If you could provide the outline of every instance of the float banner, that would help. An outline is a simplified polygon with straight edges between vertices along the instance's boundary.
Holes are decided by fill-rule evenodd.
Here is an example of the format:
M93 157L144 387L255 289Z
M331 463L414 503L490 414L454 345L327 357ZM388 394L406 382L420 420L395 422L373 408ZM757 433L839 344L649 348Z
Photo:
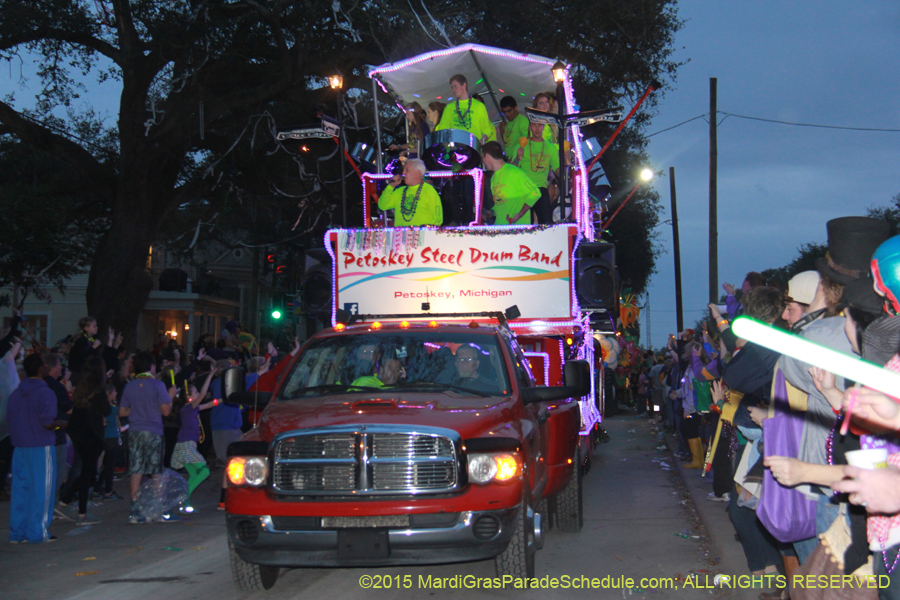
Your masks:
M464 230L404 229L360 230L338 230L335 250L336 306L358 314L401 314L422 312L422 303L430 302L430 313L500 311L517 304L524 319L570 318L571 312L570 266L572 227L563 225L537 229L513 228L468 228Z

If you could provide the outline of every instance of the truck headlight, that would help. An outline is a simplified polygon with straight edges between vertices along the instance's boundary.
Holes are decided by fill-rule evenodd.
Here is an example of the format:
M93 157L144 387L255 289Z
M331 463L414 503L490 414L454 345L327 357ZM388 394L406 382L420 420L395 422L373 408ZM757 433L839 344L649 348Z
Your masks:
M267 474L267 459L265 458L256 457L247 459L244 469L246 484L257 487L263 485L265 482Z
M267 476L267 459L258 457L249 458L237 457L233 457L229 462L227 468L227 476L232 485L238 486L243 485L249 485L257 487L264 484Z
M468 458L468 472L470 481L481 484L495 480L501 482L508 481L521 474L521 470L517 456L513 454L470 454Z

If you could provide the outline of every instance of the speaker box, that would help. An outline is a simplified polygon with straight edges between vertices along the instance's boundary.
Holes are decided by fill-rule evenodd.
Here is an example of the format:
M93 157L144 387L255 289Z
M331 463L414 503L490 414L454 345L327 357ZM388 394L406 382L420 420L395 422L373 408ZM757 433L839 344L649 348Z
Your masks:
M300 287L303 309L308 313L330 313L332 301L332 262L330 256L325 248L317 249L307 249L306 254L305 273Z
M580 308L593 310L602 309L613 312L618 303L618 294L615 261L615 246L607 242L584 242L578 246L576 252L574 273L576 278L575 283L576 294Z

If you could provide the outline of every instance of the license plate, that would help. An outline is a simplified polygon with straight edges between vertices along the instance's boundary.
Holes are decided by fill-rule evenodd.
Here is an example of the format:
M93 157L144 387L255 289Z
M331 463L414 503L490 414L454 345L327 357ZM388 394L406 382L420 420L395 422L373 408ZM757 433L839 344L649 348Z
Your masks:
M388 531L383 529L365 530L361 529L338 530L338 559L357 559L388 558L390 554L390 549Z

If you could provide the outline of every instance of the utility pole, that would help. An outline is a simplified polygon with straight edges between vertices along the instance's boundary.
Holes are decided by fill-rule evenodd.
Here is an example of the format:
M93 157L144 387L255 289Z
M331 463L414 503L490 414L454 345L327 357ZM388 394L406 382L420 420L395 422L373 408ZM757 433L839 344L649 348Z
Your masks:
M709 119L710 135L709 189L709 303L718 303L718 272L717 233L717 78L710 78L710 115Z
M650 306L650 297L648 292L647 299L644 306L645 316L646 338L646 348L652 349L651 314L650 316L651 311Z
M676 192L675 171L674 167L669 167L672 223L673 235L675 278L675 298L677 329L677 334L684 330L683 320L682 287L680 257L680 248L678 224L676 196Z

